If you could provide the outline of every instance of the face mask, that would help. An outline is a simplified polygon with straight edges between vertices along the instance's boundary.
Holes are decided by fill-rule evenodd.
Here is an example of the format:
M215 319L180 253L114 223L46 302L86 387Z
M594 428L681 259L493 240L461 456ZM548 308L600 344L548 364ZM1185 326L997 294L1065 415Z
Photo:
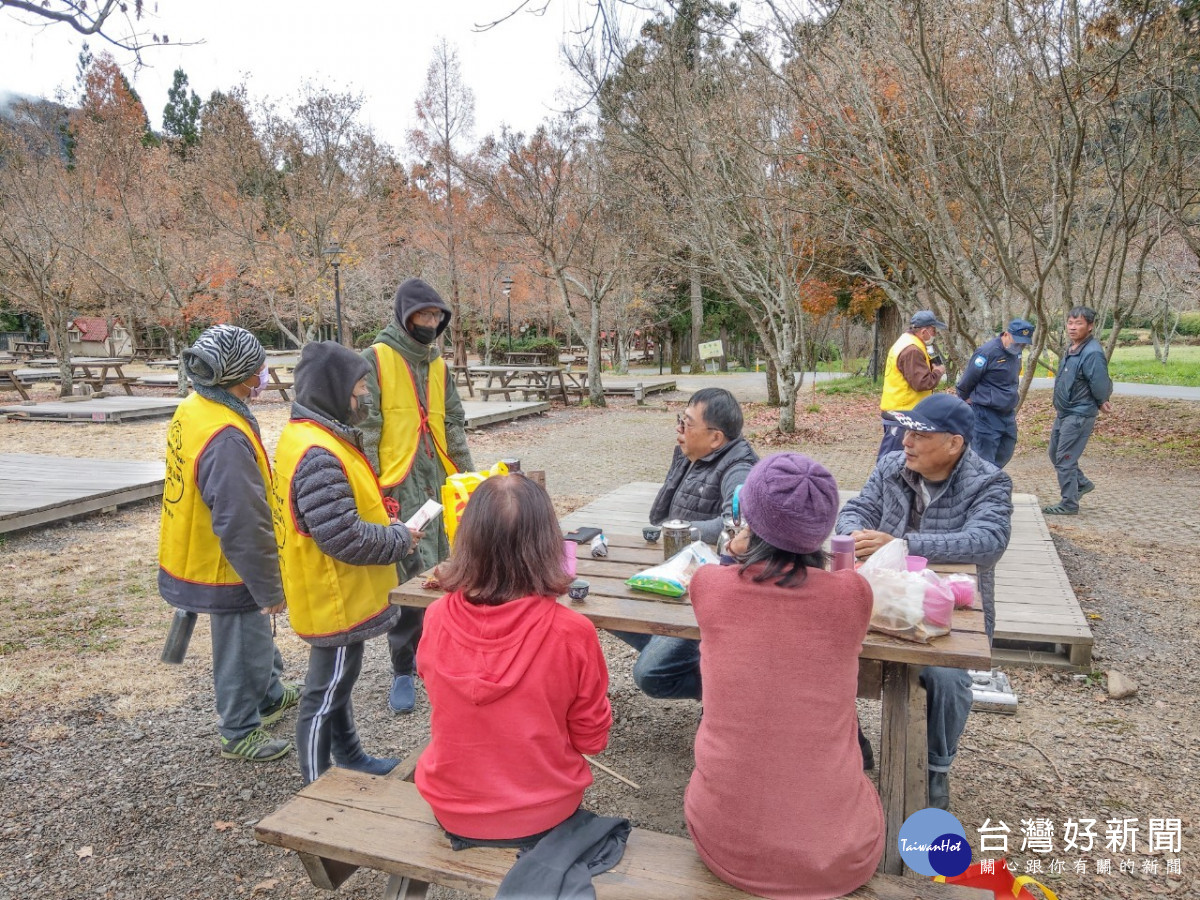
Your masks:
M419 342L427 345L433 343L437 336L437 328L426 326L414 325L409 329L412 337Z
M367 400L366 396L356 397L355 405L348 411L348 424L353 427L361 424L368 417Z
M249 399L255 399L260 396L269 380L269 371L267 363L265 361L262 368L258 374L258 384L250 389Z

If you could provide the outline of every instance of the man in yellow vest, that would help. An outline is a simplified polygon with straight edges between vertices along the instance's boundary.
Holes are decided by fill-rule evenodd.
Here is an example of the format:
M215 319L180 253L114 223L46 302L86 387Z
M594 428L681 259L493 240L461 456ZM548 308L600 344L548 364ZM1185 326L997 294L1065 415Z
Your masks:
M448 474L474 469L465 434L466 417L450 370L441 356L436 342L451 320L451 310L432 286L420 279L410 278L397 288L394 305L395 318L363 353L370 367L367 382L371 411L362 425L365 452L375 468L385 494L399 502L399 520L408 520L429 498L441 502L441 489ZM388 706L396 713L409 713L415 706L415 657L425 610L404 607L397 623L388 634L394 676ZM416 552L400 561L399 577L402 582L449 557L449 545L440 516L430 523Z
M290 418L279 439L275 460L273 508L281 571L293 630L310 645L309 665L297 718L296 742L303 782L308 785L333 764L370 774L385 775L399 763L395 758L370 756L364 751L355 727L351 695L361 669L365 640L390 630L401 611L389 603L388 593L397 583L396 563L412 551L421 532L411 532L387 512L378 480L361 447L362 433L354 426L365 418L369 364L357 353L333 341L306 344L295 371L295 397Z
M921 309L911 318L909 329L890 347L885 366L883 391L879 407L884 413L911 410L923 399L931 394L945 373L945 366L931 361L929 347L937 331L947 326L930 311ZM876 458L893 451L901 450L905 429L885 417L883 421L883 436Z
M213 657L213 673L222 757L261 761L277 759L289 753L291 741L271 738L262 728L275 722L299 701L299 685L282 683L283 662L266 615L284 611L285 604L268 496L271 473L257 422L246 403L267 382L266 353L252 333L234 326L218 325L207 330L180 357L195 392L180 404L169 426L160 536L158 587L163 598L178 610L209 614Z

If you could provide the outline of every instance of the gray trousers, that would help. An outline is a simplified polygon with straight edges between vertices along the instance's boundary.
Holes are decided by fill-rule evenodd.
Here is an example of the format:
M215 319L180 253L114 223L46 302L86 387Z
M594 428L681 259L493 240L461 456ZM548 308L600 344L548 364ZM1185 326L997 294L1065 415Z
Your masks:
M331 759L339 763L352 761L364 754L356 729L351 699L352 690L360 674L365 644L359 642L351 645L338 647L311 647L304 689L299 703L296 730L296 746L304 784L311 783L330 767Z
M261 726L261 710L278 703L284 689L280 679L283 670L283 659L273 640L270 618L256 610L228 613L214 613L209 616L212 643L213 673L219 733L231 742L239 740Z
M1069 509L1078 509L1080 489L1091 484L1090 480L1080 471L1079 462L1096 422L1096 414L1091 416L1059 414L1052 427L1049 446L1049 455L1056 472L1059 484L1062 505Z

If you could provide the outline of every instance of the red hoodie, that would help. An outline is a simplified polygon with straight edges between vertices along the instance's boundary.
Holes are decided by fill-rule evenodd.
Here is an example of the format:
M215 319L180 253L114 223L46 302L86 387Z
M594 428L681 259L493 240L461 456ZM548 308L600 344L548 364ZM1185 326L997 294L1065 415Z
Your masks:
M529 596L497 606L472 605L458 592L444 595L428 607L418 653L418 668L431 704L431 742L416 769L416 785L445 830L475 839L507 839L527 836L557 826L580 806L585 788L593 781L584 753L598 753L606 747L612 716L607 694L608 672L595 628L586 618L549 597Z

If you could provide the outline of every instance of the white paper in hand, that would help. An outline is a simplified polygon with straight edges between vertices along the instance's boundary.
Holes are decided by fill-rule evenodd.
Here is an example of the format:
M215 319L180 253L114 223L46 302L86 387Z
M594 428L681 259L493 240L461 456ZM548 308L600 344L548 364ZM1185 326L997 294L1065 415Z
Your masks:
M432 499L428 499L422 506L409 520L404 523L410 531L424 531L425 527L436 515L440 514L443 508L443 505Z

